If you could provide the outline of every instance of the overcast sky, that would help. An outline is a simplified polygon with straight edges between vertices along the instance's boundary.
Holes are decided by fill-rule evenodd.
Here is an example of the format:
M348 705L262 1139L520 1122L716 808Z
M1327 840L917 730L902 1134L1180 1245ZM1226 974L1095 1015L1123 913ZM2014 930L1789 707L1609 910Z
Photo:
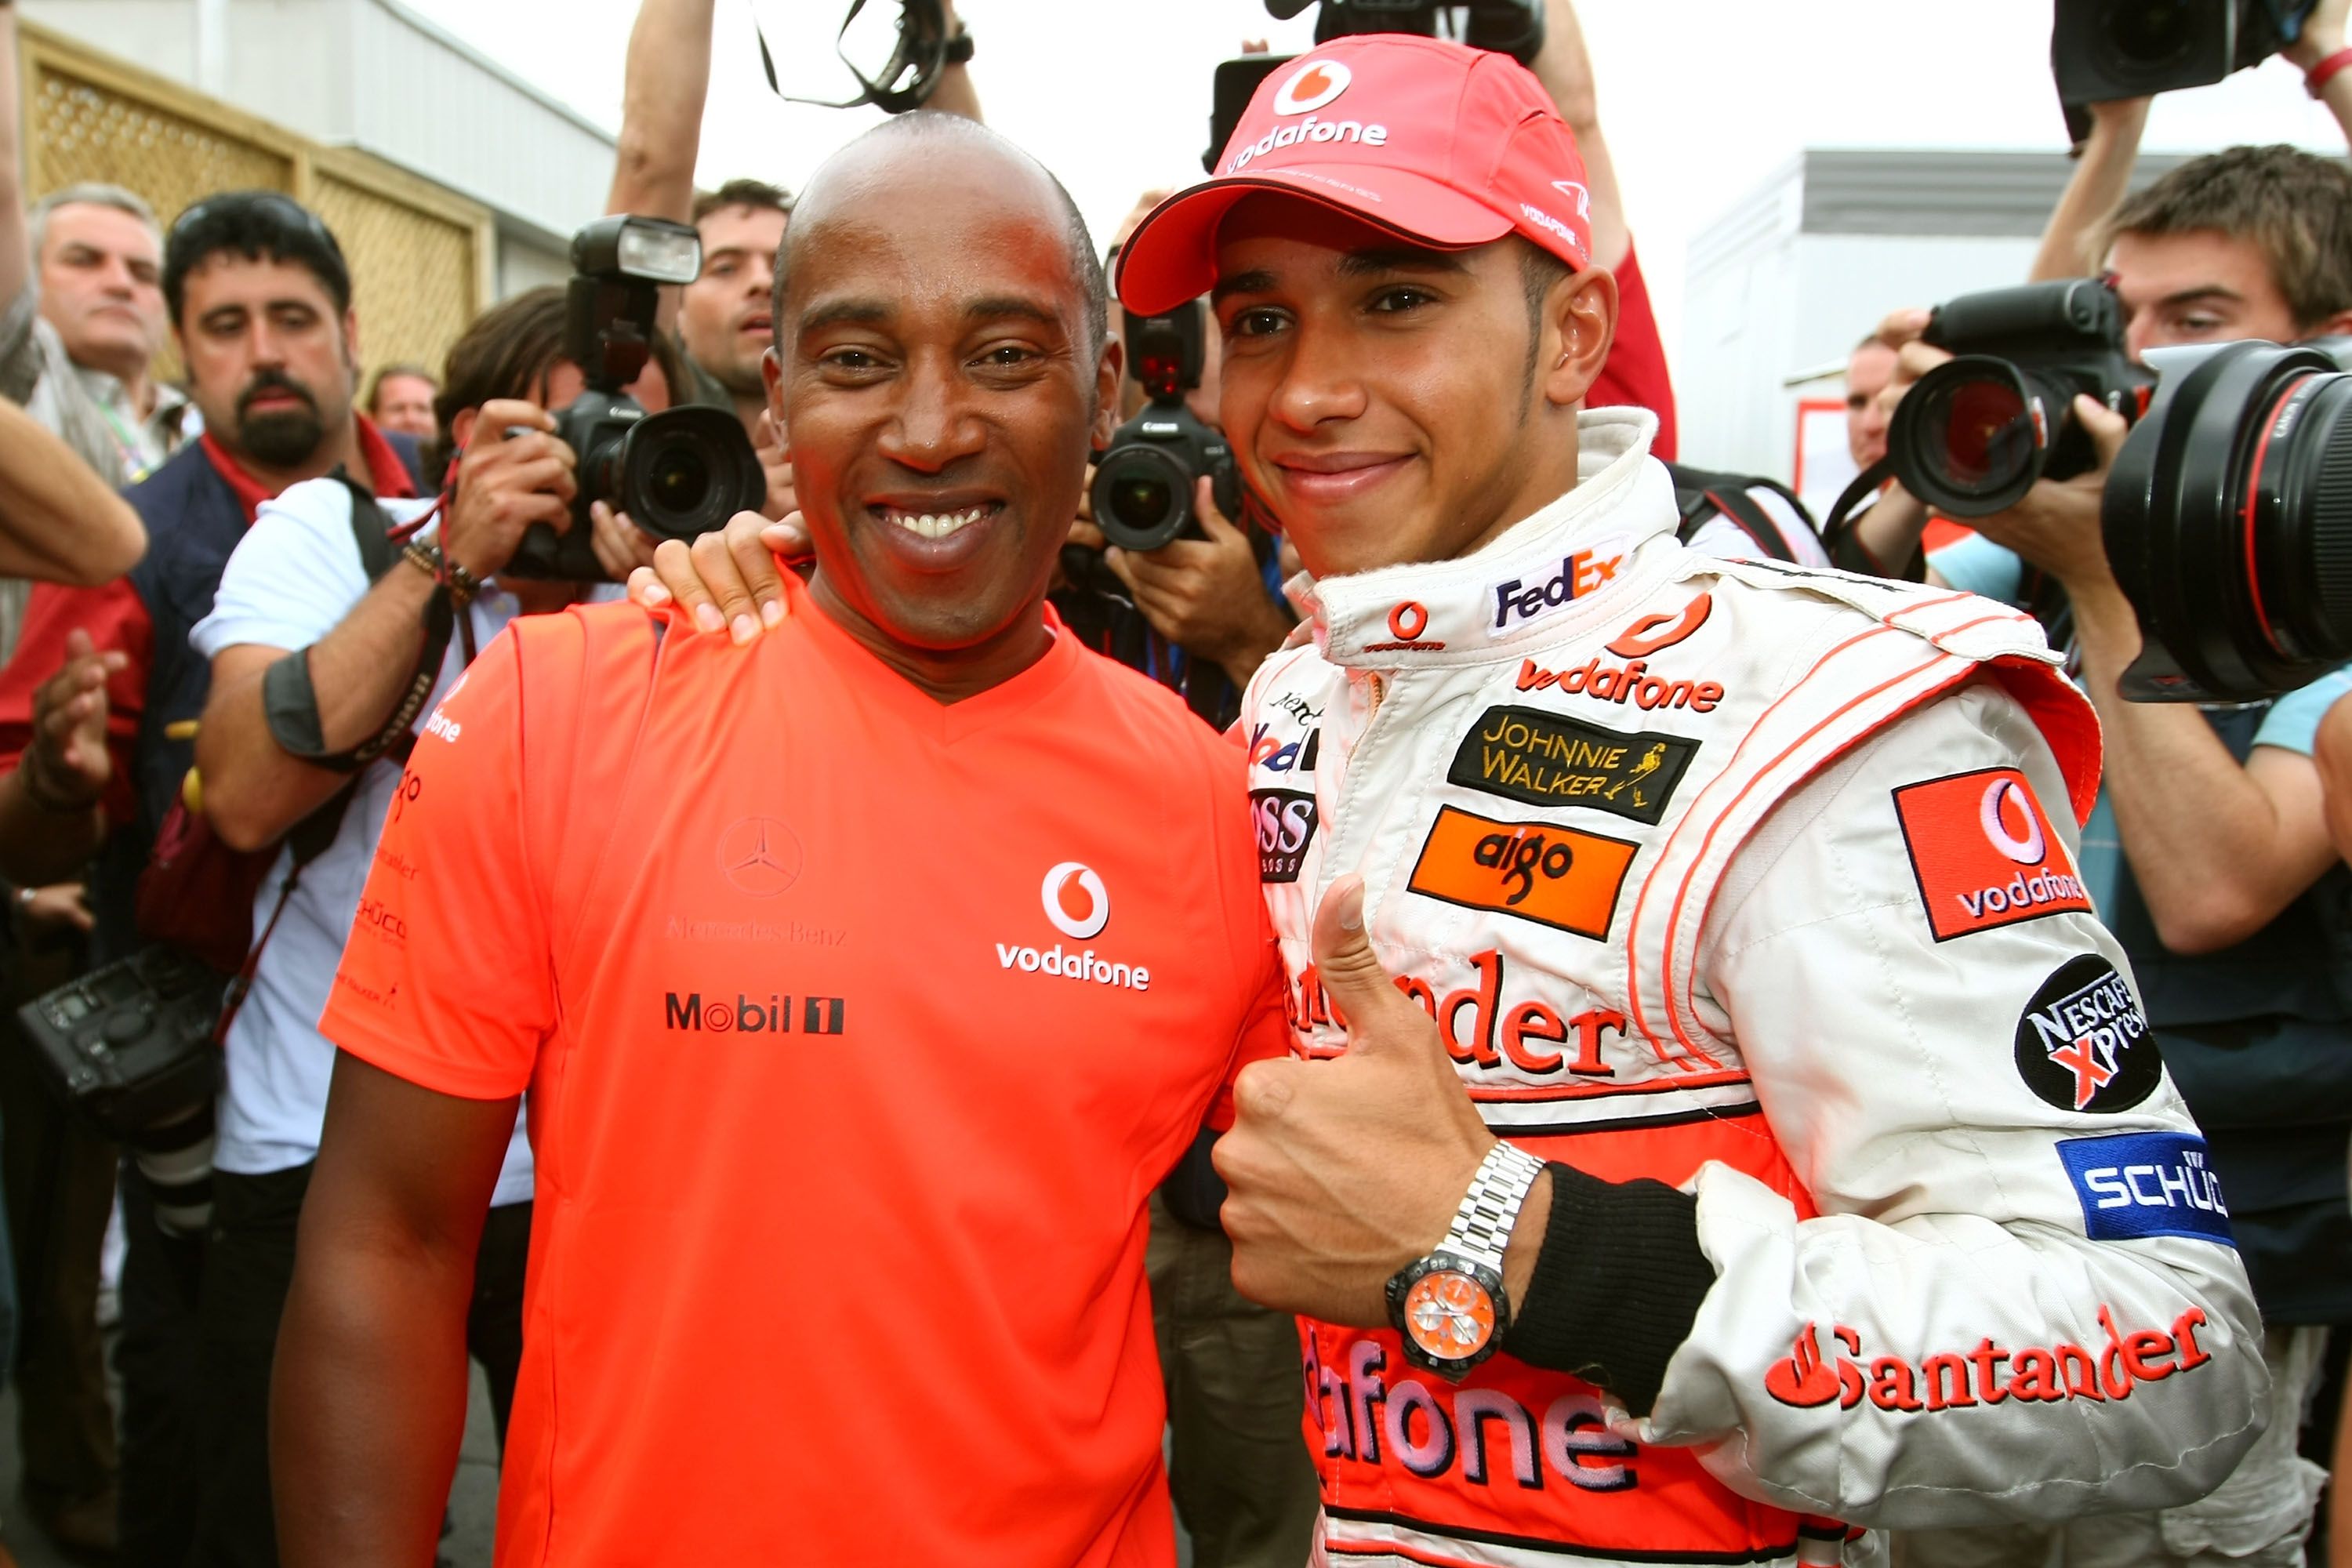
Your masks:
M2049 0L1579 0L1599 82L1603 121L1669 346L1679 339L1684 252L1693 235L1803 147L1940 147L2063 150L2063 133L2048 74ZM1246 38L1266 37L1285 52L1311 41L1311 15L1277 24L1257 0L957 0L978 46L973 69L988 119L1056 171L1103 240L1141 189L1200 179L1213 67ZM625 44L637 0L407 0L436 21L604 125L618 126ZM781 104L768 90L760 67L751 0L718 0L719 31L699 166L705 184L744 174L797 186L826 154L881 115ZM2204 151L2239 141L2288 141L2342 153L2344 142L2326 111L2307 98L2293 68L2278 60L2218 86L2159 100L2145 144L2151 151ZM787 92L844 97L851 88L832 50L847 0L757 0ZM896 5L875 0L866 8L886 37Z

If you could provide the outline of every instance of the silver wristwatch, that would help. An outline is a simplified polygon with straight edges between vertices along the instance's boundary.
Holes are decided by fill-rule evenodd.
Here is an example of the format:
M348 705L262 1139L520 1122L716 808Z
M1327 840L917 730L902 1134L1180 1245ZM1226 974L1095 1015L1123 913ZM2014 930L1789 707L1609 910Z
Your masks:
M1497 1141L1475 1172L1448 1231L1433 1251L1402 1269L1386 1283L1390 1322L1402 1338L1405 1357L1415 1365L1456 1382L1494 1352L1509 1327L1509 1305L1503 1280L1504 1256L1528 1193L1543 1168L1541 1162L1509 1143Z

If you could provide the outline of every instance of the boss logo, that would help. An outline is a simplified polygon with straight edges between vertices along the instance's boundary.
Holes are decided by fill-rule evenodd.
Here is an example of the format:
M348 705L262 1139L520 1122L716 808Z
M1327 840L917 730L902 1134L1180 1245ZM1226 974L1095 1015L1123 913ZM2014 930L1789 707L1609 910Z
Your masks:
M1311 795L1291 790L1260 789L1250 792L1262 883L1295 883L1298 879L1305 854L1313 838L1318 820L1317 801Z

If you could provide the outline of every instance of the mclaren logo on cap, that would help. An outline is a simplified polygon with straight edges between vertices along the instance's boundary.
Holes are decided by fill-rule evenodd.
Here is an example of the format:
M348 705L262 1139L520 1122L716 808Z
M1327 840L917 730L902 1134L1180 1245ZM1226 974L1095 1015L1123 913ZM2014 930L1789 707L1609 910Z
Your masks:
M1291 117L1318 110L1332 102L1346 90L1351 80L1351 73L1345 64L1333 60L1310 60L1280 87L1272 103L1275 114Z
M1579 220L1590 221L1590 194L1587 185L1578 182L1566 180L1551 181L1552 187L1573 202Z

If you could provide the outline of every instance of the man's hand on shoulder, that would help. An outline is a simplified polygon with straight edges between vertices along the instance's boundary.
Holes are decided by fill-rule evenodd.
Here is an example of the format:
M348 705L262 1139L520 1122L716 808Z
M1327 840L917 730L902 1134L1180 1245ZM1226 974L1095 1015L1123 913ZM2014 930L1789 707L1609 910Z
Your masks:
M1333 884L1317 910L1313 944L1318 977L1349 1034L1347 1054L1328 1062L1292 1058L1252 1064L1234 1081L1234 1127L1214 1144L1213 1161L1230 1189L1221 1217L1234 1246L1233 1279L1242 1293L1263 1304L1342 1325L1385 1327L1387 1279L1443 1240L1480 1163L1496 1142L1469 1099L1433 1019L1394 986L1368 941L1360 881L1349 877ZM1549 1200L1547 1175L1521 1209L1524 1240L1515 1234L1506 1280L1514 1300L1521 1298Z

